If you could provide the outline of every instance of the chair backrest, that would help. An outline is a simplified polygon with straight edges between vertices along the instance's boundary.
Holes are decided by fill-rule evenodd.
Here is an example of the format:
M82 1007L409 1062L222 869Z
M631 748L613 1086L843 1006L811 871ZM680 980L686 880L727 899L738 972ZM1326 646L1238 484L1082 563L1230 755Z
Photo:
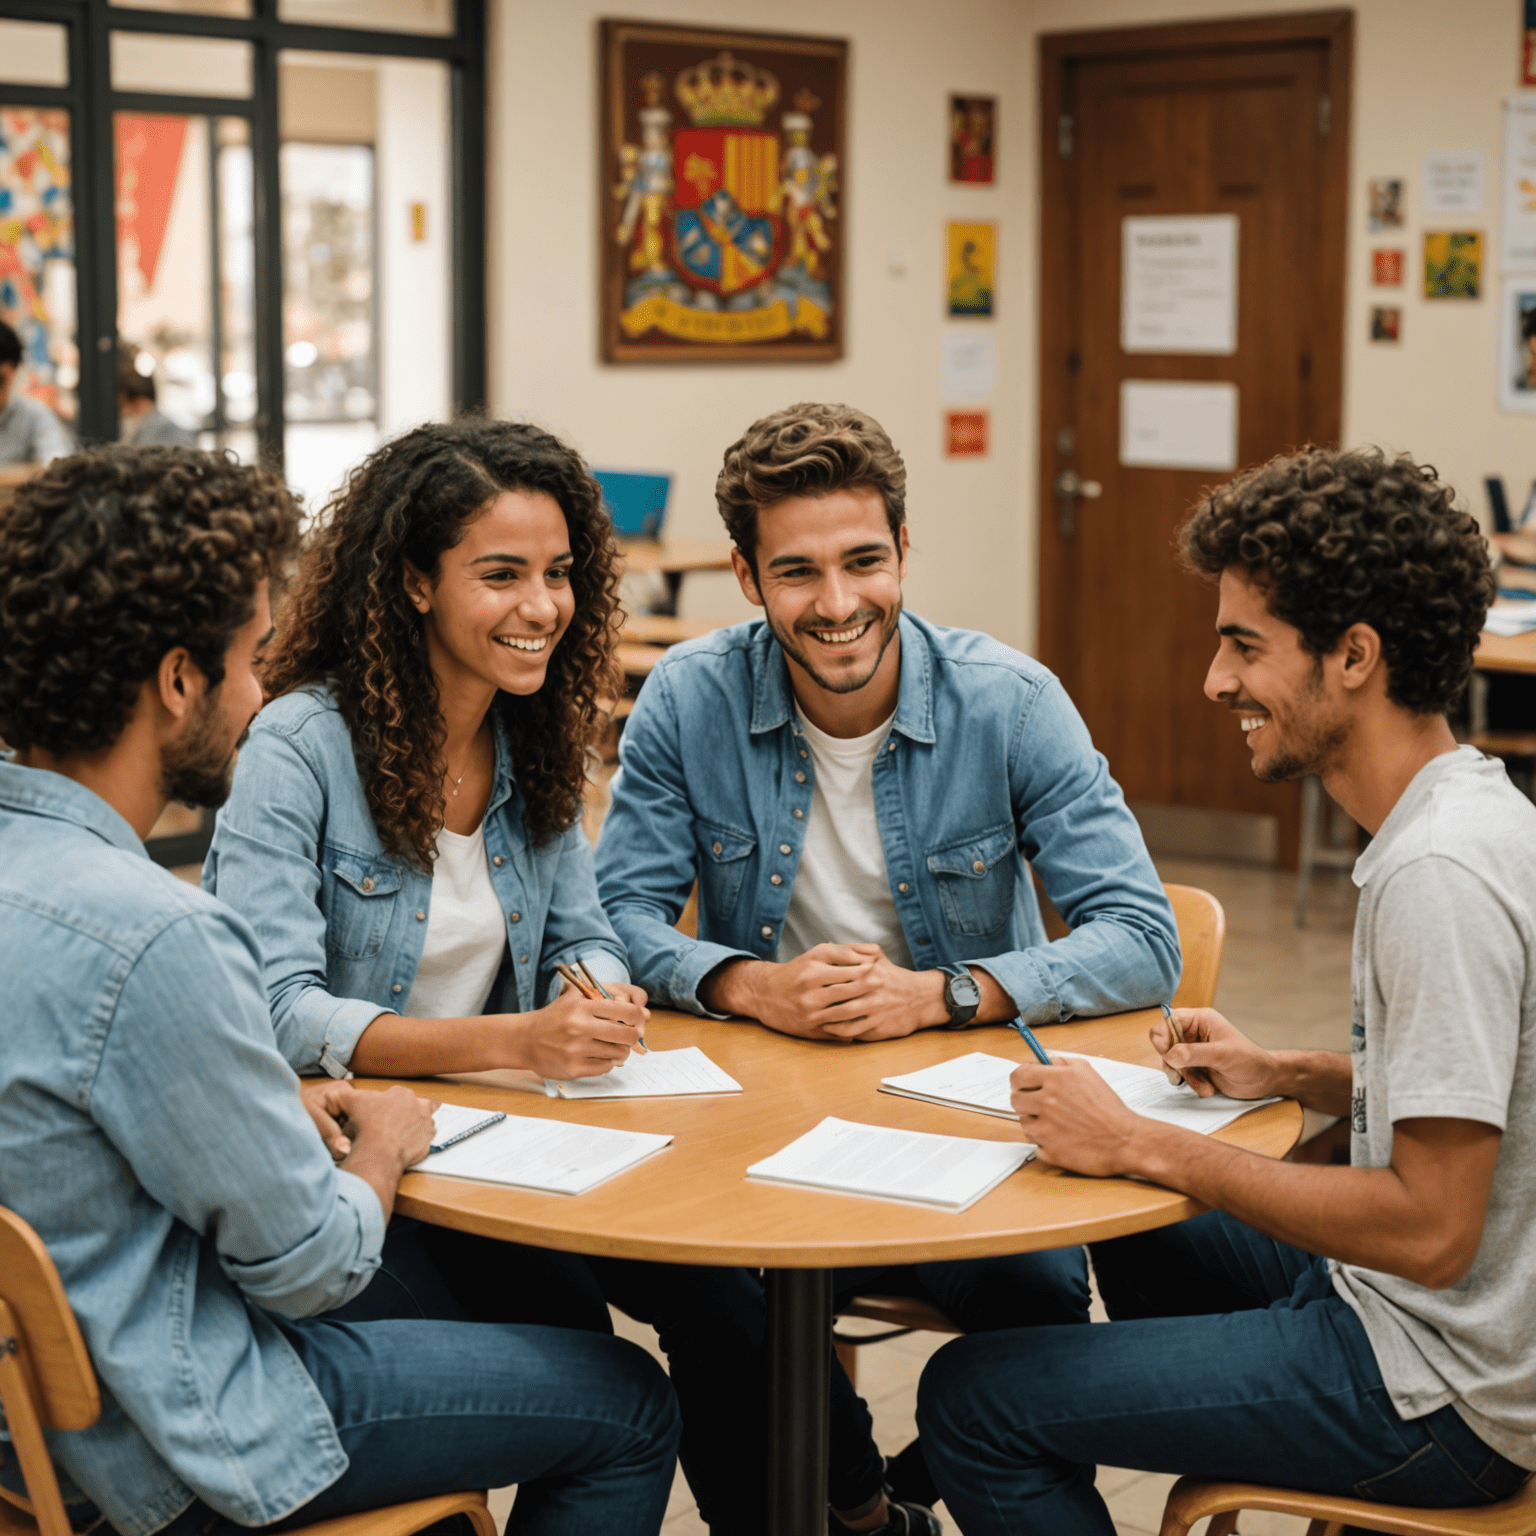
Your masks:
M1213 1007L1219 978L1225 941L1225 914L1220 903L1208 890L1166 883L1164 889L1174 911L1183 957L1183 970L1172 1004L1181 1007Z

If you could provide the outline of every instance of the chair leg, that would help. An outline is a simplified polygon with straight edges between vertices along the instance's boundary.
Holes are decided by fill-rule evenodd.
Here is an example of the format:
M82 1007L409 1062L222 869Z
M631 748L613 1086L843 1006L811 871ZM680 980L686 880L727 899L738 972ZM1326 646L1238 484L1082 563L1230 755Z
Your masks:
M1345 1528L1343 1522L1331 1522L1320 1519L1314 1519L1309 1524L1307 1536L1341 1536Z
M857 1387L858 1355L857 1346L839 1341L834 1341L834 1349L836 1357L843 1368L851 1385Z
M1302 780L1301 827L1294 926L1299 929L1304 928L1310 886L1314 873L1321 811L1322 787L1320 777L1309 775Z

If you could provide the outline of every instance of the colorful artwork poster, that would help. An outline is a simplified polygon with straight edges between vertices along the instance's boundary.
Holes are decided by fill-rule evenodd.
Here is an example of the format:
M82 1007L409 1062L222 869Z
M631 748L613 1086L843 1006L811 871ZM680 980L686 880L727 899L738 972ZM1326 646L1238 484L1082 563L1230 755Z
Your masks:
M1536 276L1507 280L1504 286L1504 312L1501 330L1499 407L1505 412L1536 415Z
M989 411L979 410L949 411L945 412L945 449L947 457L985 457L988 451Z
M995 178L995 129L997 110L996 97L950 95L950 181L957 183L993 185Z
M1370 313L1370 341L1376 342L1394 343L1400 341L1401 329L1401 309L1397 306L1374 306Z
M1426 232L1424 236L1424 297L1431 299L1454 298L1478 298L1481 291L1483 252L1483 234L1473 231Z
M79 371L76 344L74 242L68 114L60 110L0 106L0 316L16 330L21 341L26 372L25 389L67 419L74 419Z
M1404 223L1404 181L1400 178L1374 178L1368 181L1368 230L1373 233L1402 228Z
M1521 84L1525 86L1536 86L1536 0L1524 0L1524 18Z
M831 360L843 350L844 208L847 44L840 40L606 20L601 26L602 351L607 362Z
M1400 249L1378 249L1371 252L1371 281L1374 286L1401 286L1404 279L1404 252Z
M947 311L950 316L991 317L994 313L995 257L995 224L991 222L949 222L946 227L947 263Z

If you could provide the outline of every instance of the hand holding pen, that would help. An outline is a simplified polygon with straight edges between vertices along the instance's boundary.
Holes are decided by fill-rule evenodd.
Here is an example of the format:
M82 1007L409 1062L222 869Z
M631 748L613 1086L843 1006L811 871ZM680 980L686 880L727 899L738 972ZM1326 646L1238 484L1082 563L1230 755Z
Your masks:
M582 959L578 958L573 965L556 964L555 970L567 984L589 1000L599 1000L614 1001L614 996L593 974ZM642 1023L637 1048L643 1053L648 1053Z

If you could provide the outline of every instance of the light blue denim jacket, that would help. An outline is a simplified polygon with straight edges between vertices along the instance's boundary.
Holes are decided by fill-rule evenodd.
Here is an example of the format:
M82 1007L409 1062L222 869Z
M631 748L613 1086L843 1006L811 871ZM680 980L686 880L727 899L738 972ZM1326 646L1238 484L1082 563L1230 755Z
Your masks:
M243 915L258 935L278 1046L297 1072L345 1076L358 1038L377 1016L406 1007L420 963L431 904L432 876L382 847L367 801L347 725L325 689L305 689L276 699L261 711L239 756L231 795L218 814L215 837L203 867L203 886ZM580 825L543 844L532 843L523 826L524 800L513 779L509 741L496 716L494 787L483 822L491 882L505 914L508 947L486 1011L526 1012L546 1001L555 965L583 956L602 981L628 981L624 951L596 896L590 845Z
M874 799L893 900L916 968L975 963L996 978L1031 1025L1149 1005L1171 997L1181 971L1176 923L1135 821L1061 684L1043 666L980 633L938 627L903 613L898 703L891 731L872 767ZM762 620L673 647L653 670L626 725L597 857L599 891L641 985L660 1001L703 1014L696 991L707 973L732 956L775 958L804 842L815 772L800 733L784 654ZM1049 945L1025 861L1032 864L1072 934ZM698 940L672 928L698 878Z
M57 1266L101 1384L102 1416L88 1430L47 1433L54 1461L123 1536L148 1536L198 1497L241 1525L264 1525L284 1517L340 1477L348 1463L322 1395L272 1318L318 1315L361 1292L378 1265L385 1225L377 1195L358 1177L334 1167L300 1101L296 1077L274 1047L254 935L231 910L151 863L130 825L98 796L67 778L0 759L0 1201L34 1226Z

